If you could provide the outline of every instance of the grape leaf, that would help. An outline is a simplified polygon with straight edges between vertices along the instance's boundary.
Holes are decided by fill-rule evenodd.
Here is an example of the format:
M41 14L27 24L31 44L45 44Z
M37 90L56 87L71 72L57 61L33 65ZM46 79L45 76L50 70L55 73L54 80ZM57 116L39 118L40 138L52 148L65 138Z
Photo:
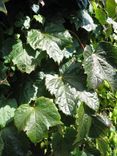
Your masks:
M5 156L3 155L8 156L10 155L15 156L22 156L27 155L29 148L30 144L29 146L29 141L24 134L18 132L16 128L9 126L11 127L7 127L3 129L0 131L0 135L3 141L4 145L2 153L2 156Z
M94 23L94 22L92 18L88 13L86 10L80 10L82 11L78 11L73 17L72 15L71 22L74 23L77 30L81 27L85 29L85 30L89 32L95 30L95 29L97 25L95 24Z
M57 103L59 107L62 112L68 115L72 115L74 111L77 104L76 96L76 92L75 88L71 88L69 85L65 84L64 83L62 79L62 77L60 77L57 75L53 75L47 74L49 75L46 75L45 83L47 88L53 96L54 94L56 98L56 103Z
M54 104L50 99L43 97L41 97L37 99L36 100L33 105L33 106L28 105L30 104L24 104L22 105L16 110L14 120L15 120L15 124L18 129L21 130L25 131L27 135L30 139L32 142L36 143L42 140L43 138L47 133L50 127L55 126L59 124L61 124L60 117L59 113L58 113L57 109Z
M7 11L3 0L0 0L0 11L6 14L7 14Z
M5 97L1 97L0 100L0 127L3 127L1 128L5 127L8 122L11 121L14 116L14 113L17 107L17 103L16 103L15 99L6 99Z
M87 114L85 112L83 105L81 104L78 109L76 117L77 127L78 125L78 132L75 142L76 143L81 141L88 136L92 120L90 116Z
M83 102L90 108L96 111L98 110L99 106L99 100L96 92L95 92L81 91L83 92L79 91L81 92L77 92L78 96L79 99Z
M58 36L55 36L58 34L54 33L54 35L51 33L45 32L47 33L43 33L37 30L35 30L33 29L28 32L27 41L34 50L39 49L43 51L46 51L50 58L51 58L56 62L59 64L60 64L60 63L63 59L65 57L69 57L69 55L71 55L68 51L66 45L64 46L62 43L63 41L64 45L68 40L69 38L71 42L71 38L69 37L69 33L68 35L66 31L63 36L62 32L61 34L60 32ZM65 38L67 38L68 36L68 39ZM63 47L61 46L63 45Z
M103 55L103 51L97 52L97 53L92 52L91 48L88 45L85 49L84 54L84 62L83 64L85 72L87 75L87 83L89 88L91 88L95 89L105 80L106 80L111 84L112 88L115 88L116 81L115 76L116 78L116 71L106 60L101 54L102 53Z
M4 147L4 143L0 134L0 156L2 156L3 151Z
M108 13L109 17L112 17L113 18L117 16L117 11L116 10L117 6L117 2L114 1L116 0L113 0L109 1L111 0L106 0L106 7L105 7Z
M17 40L17 41L12 47L12 49L10 53L6 59L5 61L7 62L11 62L12 61L14 65L16 65L18 69L22 72L25 72L29 74L34 70L38 63L39 66L41 59L46 55L41 56L43 55L39 52L41 51L36 50L38 51L33 51L33 49L32 49L28 46L23 46L23 44L21 40Z

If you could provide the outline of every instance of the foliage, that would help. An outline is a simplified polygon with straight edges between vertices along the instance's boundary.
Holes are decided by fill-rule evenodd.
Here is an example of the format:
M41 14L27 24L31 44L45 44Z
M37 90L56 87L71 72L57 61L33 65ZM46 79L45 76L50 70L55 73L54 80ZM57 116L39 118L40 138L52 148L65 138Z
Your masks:
M104 156L117 155L117 1L113 0L89 0L73 0L54 0L47 1L41 0L38 3L36 0L26 1L26 9L23 4L25 2L20 0L12 1L8 1L0 0L0 12L1 10L0 35L1 39L0 46L0 156L36 156L38 155L47 156Z

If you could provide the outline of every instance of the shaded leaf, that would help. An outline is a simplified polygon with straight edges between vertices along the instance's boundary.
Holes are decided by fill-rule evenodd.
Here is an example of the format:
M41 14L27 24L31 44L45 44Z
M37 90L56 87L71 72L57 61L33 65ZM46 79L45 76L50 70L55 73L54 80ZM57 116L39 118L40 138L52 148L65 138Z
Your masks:
M82 66L75 62L69 61L71 62L67 62L66 64L62 66L61 71L63 74L63 78L64 82L67 82L68 83L77 90L76 95L80 101L84 102L87 106L96 111L98 110L99 106L99 101L96 93L86 91L85 82L85 78L82 68Z
M17 131L16 128L12 127L8 127L3 129L2 129L0 133L1 136L3 140L4 144L4 148L2 156L26 156L28 152L29 148L29 143L27 138L22 134Z
M116 68L117 62L117 46L115 46L108 42L101 42L97 48L96 52L97 50L97 54L98 52L100 54L101 52L101 56L102 55L107 59L110 64L115 66Z
M71 22L73 22L74 23L77 30L81 27L85 29L85 30L89 32L93 30L95 30L96 26L94 23L94 22L92 18L88 13L86 10L82 10L82 11L77 12L77 14L71 18Z
M108 116L102 115L93 115L92 118L92 124L90 129L89 136L93 138L96 138L102 135L103 137L104 133L106 135L107 130L109 130L111 126L111 121L106 117Z
M65 133L64 131L64 136L57 132L58 133L53 134L52 144L53 150L53 154L57 156L66 156L64 155L68 156L71 156L70 151L71 153L71 149L72 151L74 147L73 145L76 134L76 131L72 128L66 128Z
M85 138L88 137L89 132L91 125L92 120L90 116L87 114L86 114L84 109L83 104L81 104L78 109L76 117L76 121L78 128L78 133L76 138L75 143L77 143L81 141Z
M7 69L8 69L1 61L0 63L0 85L4 84L9 86L9 83L7 79L7 75L6 72L7 74Z
M108 154L109 144L109 142L107 138L99 138L97 139L96 140L96 141L98 148L100 151L102 156L104 156Z
M4 143L0 134L0 156L2 156L3 151L4 147Z

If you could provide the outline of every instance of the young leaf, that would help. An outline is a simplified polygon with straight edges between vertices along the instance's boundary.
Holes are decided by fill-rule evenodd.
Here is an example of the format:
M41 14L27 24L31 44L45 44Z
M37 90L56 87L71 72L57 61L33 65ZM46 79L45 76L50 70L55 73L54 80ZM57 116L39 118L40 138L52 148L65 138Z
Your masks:
M54 104L50 99L44 97L40 97L34 102L33 106L27 105L29 104L24 104L22 105L16 110L14 120L15 120L15 124L18 129L21 130L25 131L27 135L33 143L36 143L42 140L47 133L50 127L55 126L62 123L60 121L60 116L57 110L57 109Z
M106 7L105 7L108 13L109 17L112 17L113 18L117 16L117 11L116 10L117 6L117 2L114 1L116 0L113 0L109 1L111 0L106 0Z

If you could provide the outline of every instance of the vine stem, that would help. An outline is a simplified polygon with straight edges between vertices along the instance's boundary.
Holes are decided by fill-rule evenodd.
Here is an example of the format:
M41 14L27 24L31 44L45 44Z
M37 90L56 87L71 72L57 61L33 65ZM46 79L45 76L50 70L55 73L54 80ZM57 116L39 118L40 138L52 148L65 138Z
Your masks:
M77 34L71 30L69 30L70 33L74 36L75 36L79 43L82 49L84 50L84 48L85 48Z

